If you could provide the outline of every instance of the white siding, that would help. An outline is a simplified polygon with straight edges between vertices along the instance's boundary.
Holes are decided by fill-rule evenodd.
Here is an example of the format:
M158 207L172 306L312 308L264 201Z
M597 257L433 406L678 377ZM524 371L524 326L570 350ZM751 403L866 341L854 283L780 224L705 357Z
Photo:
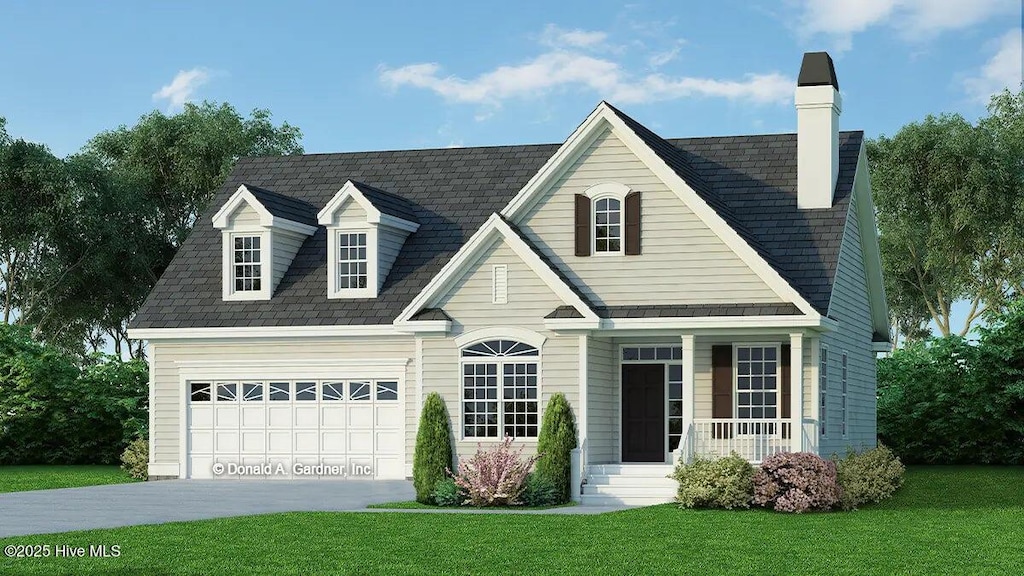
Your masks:
M721 303L760 303L781 302L780 298L745 264L671 191L616 137L609 131L595 141L539 198L516 222L526 235L539 246L598 305L637 304L636 278L644 278L643 304ZM575 257L574 252L574 195L602 182L619 182L642 194L642 254L638 256L605 256Z
M387 277L394 262L397 257L408 234L407 232L383 226L380 226L378 234L378 289L382 288Z
M296 254L308 236L302 234L280 230L272 230L273 264L273 275L271 289L271 294L275 290L290 266Z
M860 226L857 215L856 194L851 200L847 223L844 233L829 313L838 322L838 329L824 336L823 340L829 349L828 416L828 439L822 441L822 453L828 455L834 452L843 455L849 446L857 449L876 446L876 359L871 349L872 329L868 290L865 275ZM848 357L847 435L844 439L840 433L841 419L841 359L844 350Z
M228 221L228 228L243 228L247 230L257 229L261 228L259 214L247 203L243 202L232 214Z
M588 425L588 461L592 463L613 462L619 461L620 413L618 399L618 372L617 348L609 338L588 337L587 407Z
M430 306L442 308L453 320L452 337L480 328L508 326L531 329L547 337L541 351L540 366L542 411L553 393L562 392L578 415L578 338L574 336L559 336L543 329L543 317L563 303L532 270L502 241L496 241L439 300ZM451 337L424 337L423 342L423 395L436 391L440 394L452 419L457 453L460 457L472 454L477 448L477 439L462 441L461 414L461 379L458 349ZM508 267L508 304L493 304L491 295L492 283L491 266L502 263ZM536 444L532 441L524 441L525 453L535 453Z
M357 202L350 198L345 200L339 208L334 212L332 226L349 227L356 227L367 228L367 214L365 209Z
M404 385L406 413L406 462L411 465L418 413L416 405L414 340L412 336L395 337L305 338L242 340L231 342L200 341L186 342L150 342L150 348L155 352L154 375L153 437L154 445L153 461L157 463L178 463L180 446L180 409L183 396L176 361L215 360L233 361L246 360L294 360L300 366L303 360L326 359L409 358ZM338 374L339 378L359 378L358 374Z

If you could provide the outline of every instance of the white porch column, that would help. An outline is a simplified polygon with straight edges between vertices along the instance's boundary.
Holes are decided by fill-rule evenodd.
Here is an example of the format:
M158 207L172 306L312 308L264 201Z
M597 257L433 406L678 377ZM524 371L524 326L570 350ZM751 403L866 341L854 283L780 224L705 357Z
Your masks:
M791 438L791 452L803 451L803 346L803 333L790 333L790 339L790 380L790 387L791 405L790 409L792 421Z
M682 417L682 437L680 441L681 454L683 461L689 461L693 453L691 430L695 417L695 402L696 398L695 387L695 338L693 334L685 334L681 336L682 342L682 392L683 396Z

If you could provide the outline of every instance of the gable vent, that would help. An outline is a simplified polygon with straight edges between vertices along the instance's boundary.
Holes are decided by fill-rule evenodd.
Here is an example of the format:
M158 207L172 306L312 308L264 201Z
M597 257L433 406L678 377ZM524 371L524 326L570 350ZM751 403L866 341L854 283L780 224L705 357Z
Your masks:
M508 300L508 290L507 265L494 265L492 269L492 304L507 304Z

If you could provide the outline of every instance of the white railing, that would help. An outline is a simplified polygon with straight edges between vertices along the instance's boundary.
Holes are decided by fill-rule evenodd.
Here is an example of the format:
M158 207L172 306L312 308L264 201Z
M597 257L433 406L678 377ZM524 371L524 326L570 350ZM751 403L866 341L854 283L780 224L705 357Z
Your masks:
M687 434L686 443L687 456L691 457L695 455L720 457L735 452L752 463L759 463L773 453L792 450L793 443L792 439L793 421L788 419L696 419Z

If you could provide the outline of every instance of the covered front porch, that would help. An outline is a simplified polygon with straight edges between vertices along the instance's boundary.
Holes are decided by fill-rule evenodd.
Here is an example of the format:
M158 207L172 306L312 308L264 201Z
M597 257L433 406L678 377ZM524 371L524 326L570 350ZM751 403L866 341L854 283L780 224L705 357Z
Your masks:
M695 455L722 456L735 452L754 464L779 451L818 451L818 388L819 334L811 331L737 330L710 329L674 335L612 333L581 336L581 369L586 368L581 377L579 426L580 444L576 454L576 472L582 483L604 482L609 470L636 478L662 476L676 462L692 460Z

